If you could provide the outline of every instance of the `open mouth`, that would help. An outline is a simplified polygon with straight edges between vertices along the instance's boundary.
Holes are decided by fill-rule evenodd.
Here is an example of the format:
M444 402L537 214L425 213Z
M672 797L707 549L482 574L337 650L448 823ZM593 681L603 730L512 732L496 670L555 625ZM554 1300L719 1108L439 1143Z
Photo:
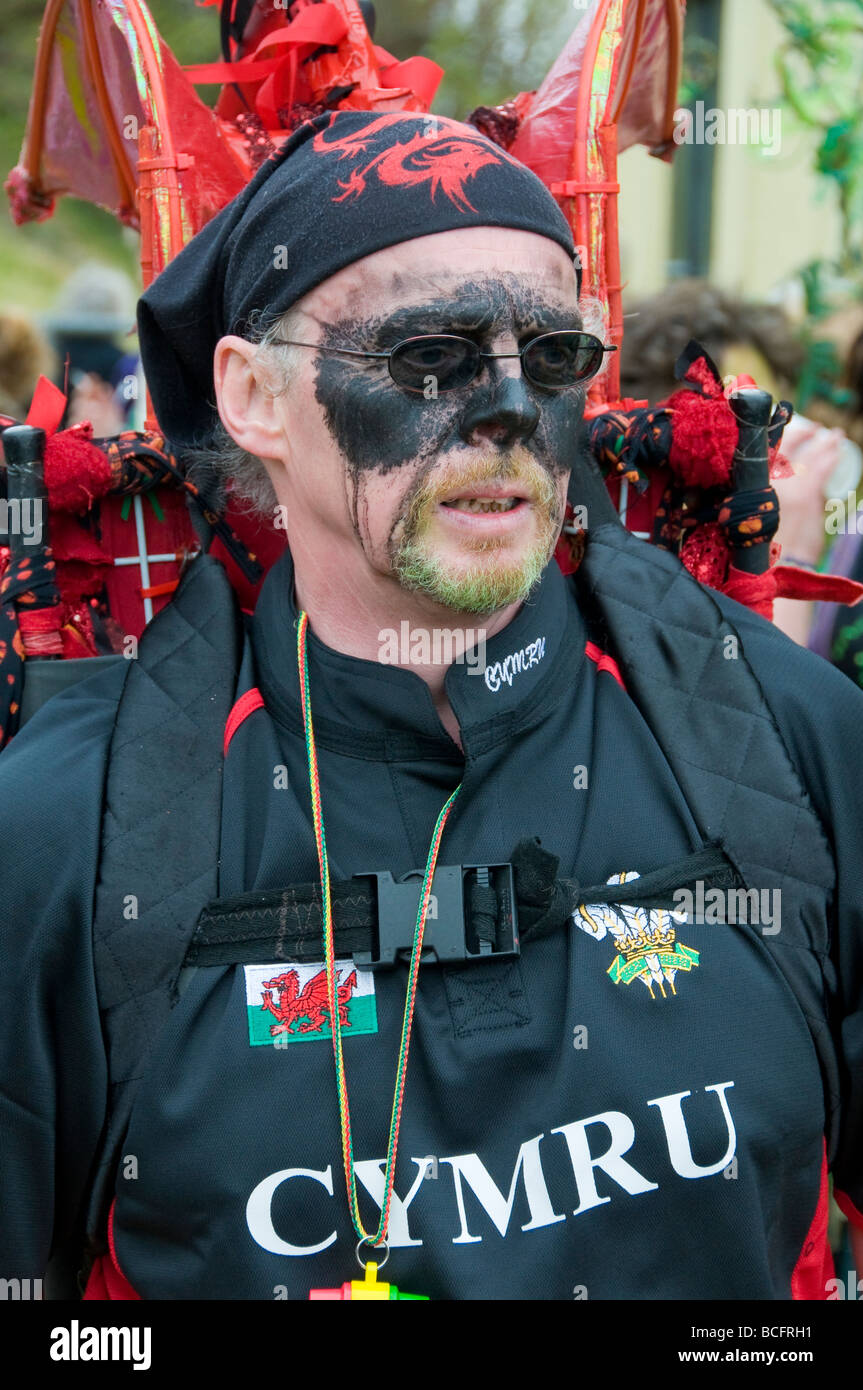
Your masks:
M500 497L483 497L459 497L445 501L441 504L448 508L465 512L480 513L509 512L524 504L524 499L516 496Z

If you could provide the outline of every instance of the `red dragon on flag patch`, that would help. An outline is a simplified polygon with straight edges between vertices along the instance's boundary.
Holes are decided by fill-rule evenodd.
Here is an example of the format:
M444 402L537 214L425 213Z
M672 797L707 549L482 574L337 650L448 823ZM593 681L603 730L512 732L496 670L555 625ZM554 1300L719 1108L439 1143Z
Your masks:
M271 1012L279 1022L270 1026L271 1036L290 1031L294 1022L305 1019L300 1025L300 1032L320 1031L328 1015L326 970L322 969L300 989L297 970L290 970L264 984L262 1009ZM337 985L337 999L340 1021L345 1028L349 1026L347 1004L356 986L357 977L354 969L345 983ZM273 990L278 991L278 1006L273 1001Z
M285 1045L289 1042L332 1037L332 1032L325 966L319 962L310 965L298 964L286 970L283 965L245 965L247 1018L251 1045ZM351 1033L377 1032L376 1003L372 972L355 969L352 960L336 962L339 1018L342 1028Z

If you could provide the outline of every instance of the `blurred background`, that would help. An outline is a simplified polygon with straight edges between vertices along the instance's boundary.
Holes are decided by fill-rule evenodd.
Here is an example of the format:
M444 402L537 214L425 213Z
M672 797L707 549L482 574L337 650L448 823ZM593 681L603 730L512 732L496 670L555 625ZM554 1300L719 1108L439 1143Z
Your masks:
M833 540L823 521L826 499L835 497L855 513L863 436L863 0L688 0L678 107L690 113L671 163L654 157L640 144L620 155L620 257L623 283L624 339L620 360L622 396L655 404L675 388L673 364L691 336L703 343L723 374L748 373L774 395L792 400L798 415L784 442L796 476L780 487L785 555L823 568ZM0 210L0 411L21 416L40 370L63 386L66 363L71 394L66 423L89 418L97 435L110 435L133 420L135 344L130 332L139 285L138 236L110 213L71 197L62 197L50 219L15 227L7 210ZM377 0L375 40L398 58L421 53L446 72L433 104L436 111L464 120L477 106L494 106L538 87L584 13L589 0ZM24 135L44 0L3 0L0 22L0 173L16 165ZM156 25L180 63L206 63L220 58L218 8L191 0L148 0ZM813 612L798 603L795 637L807 635ZM197 89L208 105L219 95L216 86ZM863 651L852 672L863 685Z
M622 396L655 404L675 388L673 364L691 336L706 346L723 374L748 373L775 396L792 400L798 415L784 443L797 477L780 487L785 555L821 567L828 561L831 537L822 522L827 497L841 498L842 512L856 513L863 424L863 0L688 0L678 105L691 114L689 134L666 163L638 144L620 155L620 260L623 284L624 340L620 359ZM138 236L109 213L72 197L62 197L50 219L15 227L7 210L0 210L0 411L21 416L40 370L71 391L66 423L89 418L100 436L135 421L133 306L139 289ZM538 87L587 8L588 0L377 0L375 40L398 58L420 53L445 69L432 109L462 120L478 106L494 106ZM3 176L17 163L24 135L44 0L3 0L0 16L0 170ZM218 8L191 0L148 0L158 30L181 63L206 63L220 58ZM813 613L798 603L793 636L808 634ZM219 96L216 86L197 89L208 105ZM852 674L863 684L862 652ZM716 129L714 111L728 126Z
M759 112L762 132L757 141L712 143L703 121L702 143L681 143L669 165L638 145L621 155L620 244L631 344L624 346L624 391L653 400L665 381L637 348L635 316L643 300L693 276L710 283L711 295L663 296L657 308L668 328L673 362L684 321L714 353L731 352L723 371L749 371L777 395L793 388L795 405L829 424L842 424L852 438L863 433L857 414L854 350L863 325L863 0L688 0L680 107ZM477 105L494 105L539 85L583 12L584 0L378 0L376 40L398 57L418 53L437 61L446 70L434 109L463 120ZM0 211L0 304L6 313L21 312L42 323L55 314L63 286L75 268L94 262L123 271L138 282L137 237L112 216L73 198L63 198L49 221L15 228L7 212ZM3 0L0 29L0 168L5 175L18 159L25 126L43 0ZM156 25L180 61L202 63L219 58L218 12L189 0L150 0ZM788 321L758 321L740 312L742 303L781 305ZM55 344L73 322L80 295L73 289L64 310L65 322L46 324ZM122 318L127 309L116 280L114 293L103 295L102 312ZM204 101L214 101L218 88L199 88Z
M650 294L681 275L708 276L713 284L740 294L761 296L807 269L823 294L836 294L835 277L850 279L859 297L863 176L863 5L854 0L690 0L687 8L681 105L782 110L780 143L682 145L670 167L636 147L621 157L621 245L624 273L632 297ZM459 119L480 104L494 105L538 85L582 13L574 0L378 0L376 40L396 55L425 54L446 69L434 108ZM95 257L136 273L135 241L107 214L67 198L51 221L14 230L7 215L0 218L0 303L35 310L49 305L72 267ZM9 170L19 157L29 97L43 0L3 0L0 28L0 169ZM186 0L151 0L150 7L158 28L181 62L203 62L219 58L216 12ZM790 304L799 304L804 290L798 285L783 291Z

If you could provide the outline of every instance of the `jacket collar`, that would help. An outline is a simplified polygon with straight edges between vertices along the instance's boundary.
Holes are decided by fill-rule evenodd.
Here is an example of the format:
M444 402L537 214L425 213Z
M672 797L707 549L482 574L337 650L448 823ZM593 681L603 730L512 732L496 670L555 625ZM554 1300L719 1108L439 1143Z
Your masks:
M481 618L476 619L477 643L451 663L445 678L445 689L460 726L464 748L474 751L535 722L575 678L584 657L585 626L578 611L573 587L552 559L532 595L508 625L494 636L483 639ZM386 750L421 751L431 756L459 756L459 750L440 723L429 688L419 673L390 663L407 652L421 661L424 643L451 641L445 632L416 629L398 621L382 635L381 662L348 656L325 645L316 636L310 620L308 644L309 681L317 741L341 745L347 735L359 756L387 756ZM260 690L275 719L295 730L302 730L296 648L297 607L294 594L292 558L287 550L271 569L263 585L251 625Z

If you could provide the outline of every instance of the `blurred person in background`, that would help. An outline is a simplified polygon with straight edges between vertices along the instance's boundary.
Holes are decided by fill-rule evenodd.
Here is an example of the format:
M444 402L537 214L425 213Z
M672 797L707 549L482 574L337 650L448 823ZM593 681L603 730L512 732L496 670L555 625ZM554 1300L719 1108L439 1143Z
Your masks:
M136 292L130 278L122 271L94 262L88 262L75 270L64 285L54 309L44 321L60 363L56 382L68 393L69 403L64 423L69 426L89 419L96 437L113 436L128 427L130 414L137 394L135 386L138 358L123 342L134 329Z
M658 403L682 385L674 376L674 363L692 337L701 343L723 372L747 372L775 396L789 395L803 365L806 352L796 337L788 315L776 305L743 301L700 278L684 278L674 281L654 295L627 305L625 338L621 353L621 395Z
M856 474L830 481L828 493L828 513L824 521L828 541L834 536L827 566L831 572L863 581L863 498L859 494L860 470ZM851 608L844 605L817 604L809 645L863 688L863 605ZM855 444L863 443L863 307L857 303L825 323L824 329L830 331L844 362L841 383L850 393L849 405L842 412L832 407L834 415Z
M853 471L859 452L840 427L830 428L806 417L795 415L786 427L781 450L789 460L795 476L773 480L773 486L779 498L780 522L778 537L782 546L782 562L801 567L819 569L828 537L825 528L825 505L827 497L836 491L837 481ZM774 622L789 636L803 645L808 645L817 608L825 606L802 600L777 598L774 603Z
M37 328L26 316L15 313L0 313L0 413L23 421L27 414L38 377L42 374L51 376L56 368L55 359L47 342Z

